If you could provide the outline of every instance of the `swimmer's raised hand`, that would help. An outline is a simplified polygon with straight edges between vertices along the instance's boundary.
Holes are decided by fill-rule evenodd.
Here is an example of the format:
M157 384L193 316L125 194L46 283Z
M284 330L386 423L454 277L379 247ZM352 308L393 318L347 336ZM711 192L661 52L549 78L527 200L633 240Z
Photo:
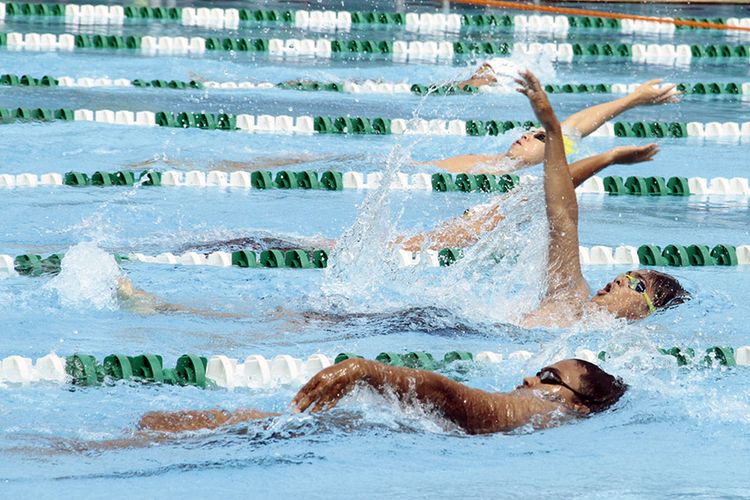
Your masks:
M312 412L326 411L334 407L339 400L353 389L358 382L365 382L367 374L367 364L364 360L350 359L322 370L303 386L292 400L292 404L298 411L303 412L310 407Z
M656 87L663 81L660 79L653 79L639 86L631 95L634 100L634 105L644 105L655 104L672 103L680 101L677 97L680 93L676 88L676 84L667 84L662 87Z
M544 128L559 126L559 123L550 104L545 91L536 76L530 70L524 70L519 73L520 78L515 80L520 86L517 91L527 96L536 115Z

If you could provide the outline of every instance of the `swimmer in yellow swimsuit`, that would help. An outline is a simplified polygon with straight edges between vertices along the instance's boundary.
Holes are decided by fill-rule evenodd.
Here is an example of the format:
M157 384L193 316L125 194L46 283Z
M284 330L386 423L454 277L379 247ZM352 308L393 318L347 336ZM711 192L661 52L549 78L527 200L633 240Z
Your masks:
M568 155L575 152L575 137L587 137L607 121L636 106L676 102L678 93L673 83L660 88L656 87L662 80L655 79L648 81L626 96L587 108L571 115L560 124L565 134L563 141ZM460 173L464 172L501 174L541 163L544 157L545 133L543 129L533 129L528 131L512 144L504 154L476 154L460 155L448 158L420 163L430 164L450 172Z

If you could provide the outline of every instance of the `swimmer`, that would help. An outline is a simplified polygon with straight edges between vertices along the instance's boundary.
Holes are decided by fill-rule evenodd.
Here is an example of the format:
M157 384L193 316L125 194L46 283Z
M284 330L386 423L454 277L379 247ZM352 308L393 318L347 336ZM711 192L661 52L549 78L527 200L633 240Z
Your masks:
M677 102L678 93L673 83L660 88L656 87L662 80L654 79L643 84L629 95L584 109L572 115L562 122L562 129L567 133L563 137L566 153L573 152L575 146L572 137L587 137L607 121L636 106ZM475 174L486 173L499 174L506 173L541 163L544 157L545 131L543 127L529 130L513 143L505 153L492 155L482 154L459 155L444 159L419 163L432 165L447 171L457 173L470 172ZM475 76L484 79L490 78L484 65Z
M401 249L414 252L427 249L436 250L452 247L466 247L475 243L484 234L493 230L505 217L502 208L506 196L498 196L494 201L466 210L463 215L441 222L432 230L410 235L398 235L391 243ZM268 249L312 248L329 250L335 247L336 240L318 236L303 238L287 236L273 236L260 234L238 238L187 245L180 251L196 251L205 252L250 249L257 251ZM605 153L578 160L568 166L574 185L578 186L586 180L609 166L617 164L634 164L645 161L649 161L658 150L656 143L643 146L619 146Z
M243 318L244 316L236 314L189 307L184 305L165 302L157 296L136 287L130 279L126 276L122 276L117 279L116 294L119 305L125 309L140 315L167 314L187 314L205 317L215 319L236 319Z
M535 430L559 426L563 423L607 410L619 400L628 387L623 381L607 373L594 364L579 359L567 359L543 368L534 376L524 378L523 383L508 393L493 393L469 387L436 373L423 370L389 366L376 361L357 359L350 359L320 371L303 386L292 400L293 411L303 412L309 409L313 413L330 410L345 396L360 386L383 394L394 395L400 402L421 406L454 424L467 434L481 434L511 431L527 426ZM153 433L170 433L220 428L251 420L275 417L281 414L247 409L231 412L215 409L202 411L155 412L146 413L139 422L139 430Z
M579 221L578 205L571 176L564 149L562 128L542 86L534 74L525 70L516 81L522 86L517 90L527 96L536 115L546 132L544 144L544 187L548 225L548 260L546 274L547 288L538 309L522 318L522 325L527 327L542 326L566 326L579 320L590 308L604 310L619 318L630 320L642 319L658 310L682 303L690 297L675 278L667 274L649 270L635 270L618 276L603 288L591 300L589 287L581 272L578 229ZM650 149L641 151L642 156L638 161L649 161L658 150L655 146Z
M205 160L193 161L174 158L170 158L165 154L161 154L146 160L134 162L127 165L126 169L137 170L155 168L159 166L167 166L174 169L183 171L192 170L216 170L229 173L237 171L251 171L273 169L315 162L322 162L333 163L357 161L365 159L365 154L323 154L315 155L307 153L301 153L292 155L260 156L253 160L246 161L224 160Z
M482 234L492 231L505 217L501 209L506 197L501 196L489 203L477 206L467 210L463 215L443 222L431 231L423 232L410 236L399 236L393 242L408 251L419 251L424 248L438 250L451 247L465 247L474 244ZM576 161L568 166L570 176L575 187L605 168L617 164L634 164L650 160L659 148L655 143L643 146L623 146L617 147L605 153L589 157Z

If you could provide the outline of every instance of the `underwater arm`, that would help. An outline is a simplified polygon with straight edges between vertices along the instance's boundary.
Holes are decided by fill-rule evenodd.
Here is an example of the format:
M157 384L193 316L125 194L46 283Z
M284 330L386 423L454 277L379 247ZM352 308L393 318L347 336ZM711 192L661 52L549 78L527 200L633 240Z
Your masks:
M434 250L440 250L444 248L461 247L468 246L476 242L483 233L491 231L504 219L504 215L500 212L501 201L499 200L490 207L484 209L474 210L470 209L462 216L453 218L441 223L433 230L419 233L410 237L400 237L395 239L393 243L400 246L404 250L415 252L421 250L427 245Z
M635 91L623 97L584 109L572 115L562 122L562 127L567 130L576 129L582 137L588 136L607 121L632 108L640 105L676 102L677 91L674 84L667 85L661 89L656 87L662 80L656 79L647 82L638 87Z
M432 408L470 434L476 434L508 431L530 422L534 418L558 409L560 405L535 398L524 398L512 394L492 393L468 387L436 373L422 370L389 366L375 361L356 359L351 359L327 368L316 375L299 391L292 402L301 412L310 408L312 412L325 411L335 406L339 400L360 384L367 386L381 393L393 393L400 401L414 401Z
M416 164L425 165L432 165L449 172L454 173L462 173L470 171L474 174L495 174L504 173L508 171L514 170L510 165L499 168L491 166L494 163L504 162L509 158L504 154L493 155L471 154L455 156L439 160L420 162Z
M145 431L167 433L215 429L220 427L257 419L262 419L280 415L279 413L265 412L249 409L245 409L229 412L218 409L210 410L192 410L169 412L150 412L143 415L138 424L139 430Z

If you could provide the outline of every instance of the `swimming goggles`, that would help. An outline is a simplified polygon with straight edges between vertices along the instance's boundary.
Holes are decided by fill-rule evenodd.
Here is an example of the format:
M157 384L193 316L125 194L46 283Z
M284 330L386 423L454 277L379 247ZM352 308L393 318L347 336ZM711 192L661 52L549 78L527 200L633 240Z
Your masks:
M629 287L633 290L637 292L642 294L648 306L649 310L649 314L656 312L656 308L655 308L651 299L646 291L646 285L644 281L630 274L625 273L625 277L629 280Z
M586 401L590 399L589 397L579 392L571 387L563 381L559 372L557 369L550 367L544 367L536 375L542 383L553 385L558 385L566 388L572 392L582 401Z

